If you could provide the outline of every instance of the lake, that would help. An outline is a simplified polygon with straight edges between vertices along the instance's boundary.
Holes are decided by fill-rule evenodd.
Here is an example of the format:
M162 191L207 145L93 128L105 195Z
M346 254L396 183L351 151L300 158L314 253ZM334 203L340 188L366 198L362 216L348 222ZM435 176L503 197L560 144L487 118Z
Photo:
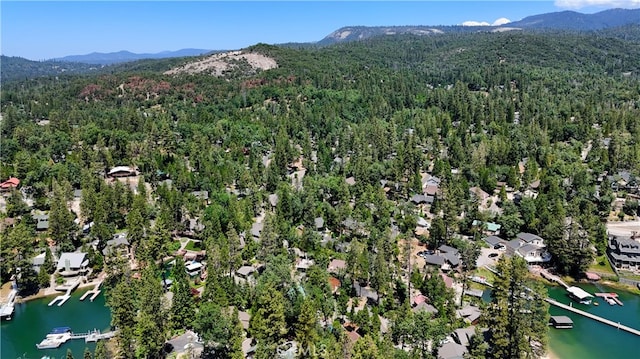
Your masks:
M573 329L556 329L550 326L549 344L551 351L560 359L580 358L585 359L599 359L603 358L612 359L623 359L637 357L640 349L640 336L635 335L557 307L551 306L549 311L551 315L564 315L570 317L574 323ZM615 289L599 284L579 284L578 286L592 294L599 292L614 292L618 294L623 306L607 304L602 298L594 297L593 302L598 302L599 306L580 304L570 299L566 294L566 290L562 287L549 287L549 296L565 305L571 302L574 307L631 327L640 330L640 296L635 294Z
M87 347L93 352L96 343L85 343L83 339L70 340L56 349L38 350L35 345L40 342L53 327L68 326L76 333L81 333L96 329L106 332L110 327L110 313L109 308L105 306L105 300L102 292L92 303L88 298L83 301L78 300L87 289L82 289L76 291L68 301L62 306L58 308L57 303L49 308L48 304L55 296L35 300L20 304L16 304L12 321L2 321L0 328L1 335L0 350L0 358L5 359L38 359L46 355L54 359L65 359L67 349L71 349L75 358L79 359L83 357L84 348Z

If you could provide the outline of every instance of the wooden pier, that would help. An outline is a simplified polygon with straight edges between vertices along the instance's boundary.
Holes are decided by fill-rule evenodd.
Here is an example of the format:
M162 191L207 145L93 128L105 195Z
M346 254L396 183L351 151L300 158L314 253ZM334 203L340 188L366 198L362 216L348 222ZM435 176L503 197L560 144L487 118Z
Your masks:
M47 306L51 306L55 303L59 301L58 306L62 306L71 296L71 292L76 289L79 285L80 284L80 280L78 279L68 286L64 295L59 296L53 299Z
M558 283L565 288L565 289L571 287L566 283L559 277L550 273L546 270L545 269L541 269L540 271L540 275L544 278L552 282L554 282Z
M80 297L80 301L83 301L88 296L91 294L90 301L93 302L94 300L100 293L101 292L99 288L101 286L102 282L102 280L95 285L94 289L90 290L86 292Z
M640 330L635 329L621 324L619 322L615 322L581 310L573 307L569 305L564 304L550 298L546 298L545 300L552 305L568 310L575 313L611 326L624 331L640 336Z
M604 299L611 305L617 304L621 306L624 306L623 302L618 299L618 294L616 293L595 293L595 296L600 297Z

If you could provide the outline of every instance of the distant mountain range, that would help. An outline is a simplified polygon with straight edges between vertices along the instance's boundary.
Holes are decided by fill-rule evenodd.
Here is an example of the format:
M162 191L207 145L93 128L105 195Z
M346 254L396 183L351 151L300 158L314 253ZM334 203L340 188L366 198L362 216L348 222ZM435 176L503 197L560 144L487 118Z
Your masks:
M128 62L145 59L157 59L178 57L197 56L209 53L212 50L200 49L183 49L175 51L165 51L157 53L134 53L127 51L123 51L108 53L102 53L96 52L84 55L71 55L60 58L52 59L53 61L72 62L100 65L107 65L119 63Z
M497 26L385 26L368 27L364 26L354 26L340 28L319 41L318 45L328 45L345 42L362 40L376 36L400 34L429 35L442 33L487 31L496 32L514 30L556 30L589 31L601 30L629 25L640 24L640 9L611 9L592 14L584 14L572 11L564 11L530 16L521 20Z
M453 33L519 31L539 31L558 30L588 32L595 31L604 36L620 38L626 40L640 42L640 9L612 9L592 14L584 14L572 11L564 11L530 16L518 21L496 26L383 26L374 27L358 26L344 27L335 31L317 42L280 44L280 46L299 47L327 46L334 44L367 39L376 36L406 34L433 36L444 33ZM74 55L46 61L31 61L23 58L2 56L0 61L1 81L7 81L46 76L55 76L65 74L98 72L107 65L121 64L120 69L135 69L135 63L130 65L125 63L146 59L168 59L222 52L202 49L183 49L176 51L169 51L141 54L124 51L109 53L93 53L85 55ZM161 67L167 64L157 64Z

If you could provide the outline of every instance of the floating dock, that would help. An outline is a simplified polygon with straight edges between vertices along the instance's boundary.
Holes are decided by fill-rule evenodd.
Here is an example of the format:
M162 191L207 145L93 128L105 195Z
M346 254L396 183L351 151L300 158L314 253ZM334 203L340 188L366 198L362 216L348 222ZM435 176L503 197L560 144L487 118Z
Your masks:
M73 333L69 327L61 327L59 328L54 328L40 343L35 345L39 349L46 349L57 348L68 341L76 339L84 339L85 343L96 342L100 340L112 338L117 334L113 331L103 333L99 330L95 329L85 333Z
M603 298L608 303L611 305L619 304L617 305L624 306L623 302L618 299L618 294L616 293L595 293L595 296Z

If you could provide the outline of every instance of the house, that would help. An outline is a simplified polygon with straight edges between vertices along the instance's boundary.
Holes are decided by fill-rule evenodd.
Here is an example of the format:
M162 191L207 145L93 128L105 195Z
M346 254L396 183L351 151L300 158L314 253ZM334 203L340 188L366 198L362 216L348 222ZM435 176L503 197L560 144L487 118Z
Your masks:
M516 239L517 238L523 242L528 244L532 244L538 246L544 246L544 240L540 237L534 234L523 232L521 232L516 235Z
M506 246L507 255L514 256L512 255L517 255L525 259L529 265L547 263L551 260L551 254L547 251L542 238L534 234L521 232L512 240L507 243Z
M49 229L49 215L47 214L35 214L31 217L36 221L36 230L39 231L45 231Z
M338 279L332 276L331 275L328 279L329 286L332 293L332 294L336 294L338 290L341 286L341 281Z
M438 310L432 305L428 303L424 302L418 304L411 309L413 313L416 313L422 311L436 315L438 314Z
M321 217L316 217L314 220L314 225L317 231L324 229L324 219Z
M251 317L249 312L243 311L238 311L238 318L243 328L243 329L247 330L249 326L250 318Z
M467 348L464 346L454 342L450 341L443 344L438 350L438 354L437 359L463 359L465 354L467 353Z
M41 268L44 264L46 254L47 253L43 252L41 253L32 259L32 265L34 270L39 273Z
M346 262L345 260L337 259L332 259L328 265L327 270L327 272L337 274L346 271L347 267Z
M428 254L423 256L426 265L432 265L442 269L445 265L446 260L443 256L439 255L432 254Z
M358 281L354 281L353 284L353 288L355 289L356 293L359 297L367 298L367 301L373 304L377 304L379 299L379 295L378 294L375 290L369 287L362 287Z
M202 263L194 261L193 261L189 263L185 263L185 268L187 273L190 277L194 277L200 274L203 267Z
M252 266L242 266L236 270L236 274L242 278L247 279L251 276L253 275L253 273L257 270Z
M493 235L498 234L501 228L501 225L493 222L484 222L477 220L472 221L472 226L476 227L480 227L485 230L482 232L488 235Z
M423 194L415 194L417 195L413 195L410 200L414 205L427 204L427 196Z
M455 255L459 255L459 251L455 248L445 245L442 245L437 249L442 253L451 253Z
M475 326L470 326L468 327L455 329L452 335L452 336L457 343L464 346L468 346L471 338L475 335Z
M492 248L493 248L498 245L501 245L506 246L506 240L505 242L502 238L495 236L489 236L482 239Z
M351 186L355 185L356 181L354 177L353 176L346 178L346 180L345 180L347 184L347 185Z
M452 288L453 286L453 279L447 275L443 273L440 273L440 275L447 288Z
M613 236L609 238L608 243L607 252L612 264L619 269L632 270L636 270L640 269L640 242L628 237Z
M20 183L19 179L14 177L10 177L9 179L1 183L0 184L0 192L8 192L18 187Z
M295 266L296 270L303 272L306 272L309 268L315 264L314 259L300 258L297 261Z
M128 166L115 166L117 167L113 167L108 173L108 176L113 178L120 177L125 177L136 176L138 172L134 169Z
M114 235L112 239L106 242L106 246L102 251L103 256L120 254L121 255L129 255L129 243L127 239L126 233L120 233Z
M472 187L468 189L471 196L475 196L480 202L483 202L491 197L491 195L483 190L479 187Z
M468 305L460 309L456 310L456 317L461 318L467 322L473 324L477 324L477 322L482 314L480 308L474 306Z
M262 222L254 222L252 225L251 231L252 237L256 240L258 240L259 239L264 226Z
M74 276L79 274L84 273L88 270L87 267L89 263L88 259L86 259L86 253L78 252L65 252L60 255L59 261L58 259L56 270L63 276Z

